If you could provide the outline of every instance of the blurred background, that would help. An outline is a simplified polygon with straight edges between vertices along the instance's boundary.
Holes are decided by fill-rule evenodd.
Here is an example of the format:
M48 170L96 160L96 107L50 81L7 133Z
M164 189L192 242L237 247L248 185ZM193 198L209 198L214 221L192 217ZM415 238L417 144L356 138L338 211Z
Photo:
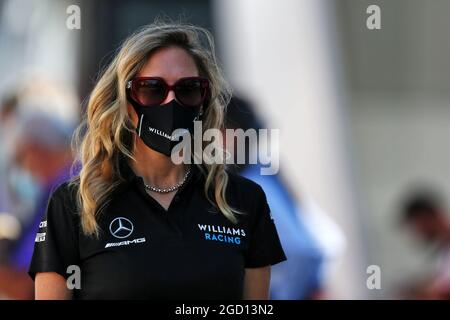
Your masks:
M450 2L443 0L426 1L412 0L383 1L377 0L191 0L182 2L173 0L87 1L48 0L0 0L0 209L0 299L33 299L33 284L26 273L38 225L52 186L67 178L71 161L70 137L82 114L83 108L99 72L112 58L121 41L139 27L161 17L203 26L214 34L218 58L236 94L228 115L228 127L280 129L278 145L280 170L277 176L259 176L258 165L236 168L243 174L261 184L266 192L289 261L273 268L271 295L273 299L413 299L450 297L450 150L446 147L450 134L450 21L448 17ZM68 29L67 22L76 11L67 8L75 4L80 10L80 29ZM379 29L370 29L367 24L377 9L367 11L372 4L379 8Z

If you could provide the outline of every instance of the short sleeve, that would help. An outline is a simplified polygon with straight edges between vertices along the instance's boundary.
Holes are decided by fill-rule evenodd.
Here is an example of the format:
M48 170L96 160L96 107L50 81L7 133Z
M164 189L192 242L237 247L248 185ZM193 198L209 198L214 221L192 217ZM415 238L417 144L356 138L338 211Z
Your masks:
M253 228L250 234L250 239L249 246L245 255L245 268L257 268L275 264L287 260L278 235L274 221L270 213L270 208L267 202L266 196L262 188L258 185L258 195L255 206L255 219L253 223Z
M70 204L74 199L70 197L67 182L56 189L51 195L48 202L45 214L40 223L38 231L36 235L33 254L28 273L34 279L37 272L55 272L66 278L70 275L67 272L67 267L71 265L78 265L79 258L77 236L77 223L76 215Z

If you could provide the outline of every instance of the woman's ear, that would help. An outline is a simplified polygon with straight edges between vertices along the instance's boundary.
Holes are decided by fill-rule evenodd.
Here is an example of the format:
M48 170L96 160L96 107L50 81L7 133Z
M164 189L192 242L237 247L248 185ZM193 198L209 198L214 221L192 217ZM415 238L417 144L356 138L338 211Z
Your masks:
M138 117L135 110L134 109L131 104L128 103L127 106L127 112L129 116L129 117L134 125L136 126L138 121Z

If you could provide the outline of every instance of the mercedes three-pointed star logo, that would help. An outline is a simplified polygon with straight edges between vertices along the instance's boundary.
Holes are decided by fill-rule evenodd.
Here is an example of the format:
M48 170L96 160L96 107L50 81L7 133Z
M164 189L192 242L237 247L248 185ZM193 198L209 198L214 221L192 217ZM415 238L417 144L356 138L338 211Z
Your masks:
M111 233L114 237L119 238L121 239L126 238L132 234L134 227L132 223L129 219L123 217L119 217L114 219L111 223L109 227Z

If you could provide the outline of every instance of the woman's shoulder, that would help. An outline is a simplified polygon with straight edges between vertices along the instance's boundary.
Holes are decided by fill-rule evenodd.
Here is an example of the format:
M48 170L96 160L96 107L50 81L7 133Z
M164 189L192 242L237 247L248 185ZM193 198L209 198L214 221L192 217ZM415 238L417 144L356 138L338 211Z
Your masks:
M227 169L226 171L228 176L229 183L236 187L237 188L244 189L248 191L260 192L262 191L262 187L256 182L239 174Z
M78 187L78 183L72 179L67 179L52 186L50 194L54 197L61 197L63 198L72 197L76 194Z
M237 198L241 201L238 202L249 203L254 206L257 201L267 200L263 189L258 183L239 174L228 170L226 170L228 177L228 187L227 187L232 194L233 198Z
M62 182L53 186L50 192L50 195L48 201L48 205L56 205L61 208L65 209L64 211L74 214L77 213L77 199L78 183L71 179Z

